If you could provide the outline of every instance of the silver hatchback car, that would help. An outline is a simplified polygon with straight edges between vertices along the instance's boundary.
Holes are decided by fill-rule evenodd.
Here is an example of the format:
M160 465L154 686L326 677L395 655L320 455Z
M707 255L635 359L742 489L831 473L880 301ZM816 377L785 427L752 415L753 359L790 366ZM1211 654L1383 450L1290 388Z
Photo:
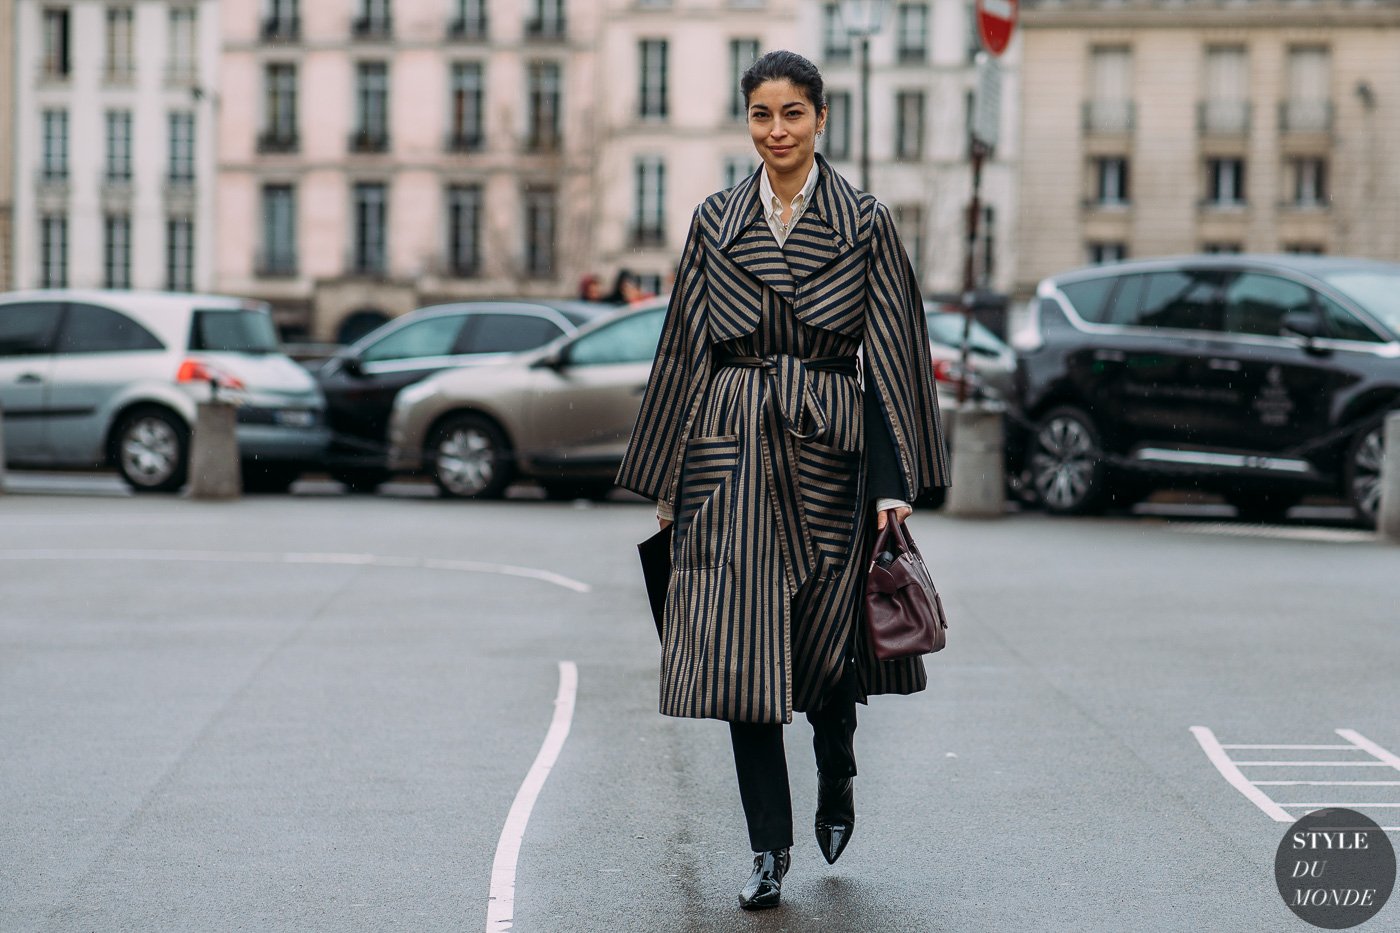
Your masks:
M282 352L266 304L225 296L98 290L46 290L0 294L0 404L3 408L5 461L13 467L80 468L115 466L135 491L175 491L186 482L191 431L198 401L208 399L215 382L221 395L238 404L237 435L246 488L263 491L285 490L304 468L319 461L328 441L324 397L309 373Z

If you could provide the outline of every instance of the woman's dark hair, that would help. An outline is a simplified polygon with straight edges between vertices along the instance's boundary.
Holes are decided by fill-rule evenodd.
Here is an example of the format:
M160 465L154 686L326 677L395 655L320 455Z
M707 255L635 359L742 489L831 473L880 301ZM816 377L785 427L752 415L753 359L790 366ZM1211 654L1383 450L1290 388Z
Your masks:
M816 111L820 112L826 105L822 75L811 61L799 54L784 50L775 50L765 54L758 59L746 70L741 79L740 86L747 106L754 91L765 82L772 80L787 80L806 95Z

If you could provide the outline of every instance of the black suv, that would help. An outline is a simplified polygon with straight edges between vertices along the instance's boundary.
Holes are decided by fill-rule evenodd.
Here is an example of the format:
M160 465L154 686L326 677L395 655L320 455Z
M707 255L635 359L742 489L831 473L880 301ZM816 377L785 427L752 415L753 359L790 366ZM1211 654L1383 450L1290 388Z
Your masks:
M1400 264L1314 256L1218 255L1127 262L1064 273L1041 281L1029 310L1029 324L1014 342L1020 355L1016 379L1017 402L1033 427L1011 438L1011 468L1021 471L1047 511L1082 514L1110 504L1129 505L1158 487L1181 486L1221 493L1245 518L1276 519L1307 493L1341 494L1370 525L1376 520L1384 416L1400 406Z

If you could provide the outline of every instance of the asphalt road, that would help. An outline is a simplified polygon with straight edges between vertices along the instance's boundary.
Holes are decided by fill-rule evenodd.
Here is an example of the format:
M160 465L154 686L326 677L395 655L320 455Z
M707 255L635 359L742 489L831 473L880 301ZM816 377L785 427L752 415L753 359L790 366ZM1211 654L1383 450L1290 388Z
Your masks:
M1229 783L1191 727L1231 744L1340 744L1339 728L1400 754L1400 633L1394 580L1400 552L1339 523L1278 528L1147 516L1068 520L1026 514L983 523L917 513L910 526L934 568L952 620L949 649L928 659L930 690L860 707L856 834L838 865L825 866L809 830L816 787L809 728L801 718L787 732L799 840L780 909L750 916L735 905L750 863L725 726L657 715L657 647L632 549L656 524L642 503L444 503L409 485L374 498L349 498L312 484L292 495L221 504L128 496L104 480L14 477L0 513L0 931L483 931L494 859L507 816L555 717L561 660L577 666L577 691L568 733L520 839L511 929L522 931L1282 931L1311 929L1286 909L1273 883L1273 855L1287 827ZM1250 780L1400 779L1395 767L1356 750L1235 750L1234 760L1377 760L1373 765L1245 765ZM1366 786L1259 785L1274 803L1400 803L1400 784ZM1400 930L1400 903L1394 901L1364 929ZM1400 824L1400 808L1360 808L1386 825Z

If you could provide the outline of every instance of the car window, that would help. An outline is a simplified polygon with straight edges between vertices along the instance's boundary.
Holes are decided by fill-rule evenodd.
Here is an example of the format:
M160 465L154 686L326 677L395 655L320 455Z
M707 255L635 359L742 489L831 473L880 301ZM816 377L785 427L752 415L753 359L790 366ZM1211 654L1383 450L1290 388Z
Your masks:
M1337 339L1379 343L1386 342L1383 338L1349 311L1330 298L1324 295L1318 295L1319 304L1330 336Z
M579 365L587 365L648 362L654 359L664 318L664 308L659 310L631 315L581 337L572 344L569 353L569 363Z
M68 303L56 346L58 354L74 354L108 352L123 352L164 349L162 343L146 328L126 315L105 307L86 304Z
M961 347L967 317L959 312L934 311L926 314L929 334L932 341L946 346ZM972 320L969 341L970 348L994 355L1000 354L1006 347L999 338L978 321Z
M1332 273L1324 276L1327 282L1342 292L1396 334L1400 336L1400 272L1360 270Z
M1244 273L1235 278L1225 289L1223 307L1223 329L1229 333L1280 336L1284 317L1291 311L1310 311L1312 307L1311 291L1299 283L1275 276L1252 273Z
M1141 326L1190 330L1220 330L1218 274L1192 270L1175 270L1148 274L1138 310L1136 323Z
M270 315L264 312L244 309L202 309L194 311L189 348L194 351L257 353L271 353L280 350L276 329Z
M448 356L452 354L459 333L466 319L466 315L442 315L407 324L367 347L362 354L363 361L371 362Z
M1113 294L1105 312L1103 323L1126 326L1141 324L1139 316L1142 306L1142 301L1147 279L1147 275L1133 275L1120 278L1118 287Z
M31 302L0 305L0 356L14 356L40 354L52 352L54 333L60 316L61 306L56 302Z
M516 352L536 348L560 336L564 332L556 323L544 317L532 314L477 313L473 315L457 342L455 353L477 353Z
M1076 311L1083 320L1094 323L1105 323L1108 309L1108 300L1117 281L1115 277L1110 276L1062 285L1061 290L1070 301Z

